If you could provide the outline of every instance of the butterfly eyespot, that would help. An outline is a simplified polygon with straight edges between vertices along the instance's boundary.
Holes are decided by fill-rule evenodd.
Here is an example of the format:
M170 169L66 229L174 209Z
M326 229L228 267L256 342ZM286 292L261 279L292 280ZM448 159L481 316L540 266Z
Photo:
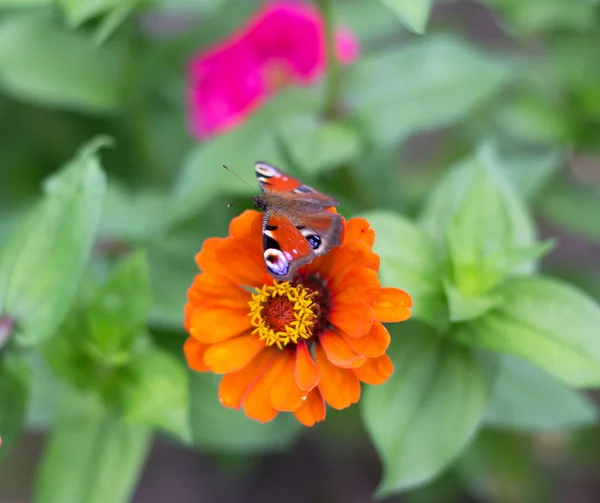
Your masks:
M290 265L290 261L287 259L282 251L275 249L269 249L264 252L264 257L265 263L267 267L271 273L277 276L285 276L289 270Z
M318 249L321 245L321 238L317 235L312 234L307 236L306 237L306 238L312 249L314 250Z
M255 170L257 174L260 174L269 178L277 173L277 171L274 167L269 165L270 164L262 163L256 163L255 166Z
M313 193L314 191L314 190L307 186L303 185L293 190L293 192L302 194L309 193Z

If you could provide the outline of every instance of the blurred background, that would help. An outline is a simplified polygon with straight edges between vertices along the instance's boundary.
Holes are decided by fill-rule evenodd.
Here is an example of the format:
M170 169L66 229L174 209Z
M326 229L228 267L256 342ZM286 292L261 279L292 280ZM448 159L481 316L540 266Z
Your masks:
M306 110L321 102L324 91L322 79L301 88L291 83L229 130L199 139L192 131L193 114L189 100L188 62L215 43L226 39L263 5L257 0L0 0L0 245L39 194L42 180L71 158L79 146L100 132L114 138L114 145L100 153L108 178L107 194L92 266L101 269L137 245L148 248L151 296L149 335L158 346L183 361L181 350L185 335L180 325L185 294L197 270L193 258L206 237L226 234L229 220L250 204L250 190L219 167L224 162L253 186L252 162L261 159L305 175L322 189L340 196L343 214L383 207L414 217L433 184L447 167L464 157L483 139L492 139L521 172L519 184L536 217L542 238L557 237L557 246L543 261L542 270L573 282L600 300L600 2L593 0L437 0L433 6L424 36L409 32L385 4L370 0L333 0L334 21L354 33L361 48L356 60L342 71L345 103L351 111L324 132ZM325 422L306 430L284 418L267 431L238 414L220 410L214 380L204 376L189 377L194 446L185 447L173 432L157 433L132 500L136 503L325 501L351 503L368 502L381 476L381 464L361 424L359 407L329 412ZM487 426L450 469L433 482L384 501L428 502L595 502L600 500L600 428L591 421L566 431L518 432ZM0 503L31 502L37 469L55 412L60 380L39 355L31 355L35 376L26 432L0 466ZM170 221L165 228L159 222L167 210ZM590 393L591 400L598 404L600 395Z

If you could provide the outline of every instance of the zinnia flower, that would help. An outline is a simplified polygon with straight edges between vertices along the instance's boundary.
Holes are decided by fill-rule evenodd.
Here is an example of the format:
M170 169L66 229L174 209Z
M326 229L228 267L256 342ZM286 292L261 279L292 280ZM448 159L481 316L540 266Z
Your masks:
M363 218L353 218L344 223L343 241L340 246L298 270L293 282L277 282L269 275L264 263L261 236L261 212L247 211L231 221L229 238L208 238L196 258L201 274L197 275L188 293L184 323L191 336L186 341L184 349L188 364L194 370L224 374L219 386L219 399L224 406L236 409L243 407L247 416L262 422L270 421L280 412L292 412L302 424L309 426L325 418L327 404L336 409L343 409L358 401L361 390L360 383L377 384L385 382L393 371L392 362L385 353L391 338L382 322L397 322L409 319L412 302L408 294L398 288L382 288L377 276L379 257L371 250L376 234Z
M310 84L323 74L326 61L326 48L323 22L318 12L312 6L300 3L282 2L267 5L250 22L231 37L194 58L190 64L188 96L190 107L190 126L193 133L202 140L230 128L241 122L276 91L288 83ZM356 59L358 52L358 42L348 30L339 30L336 39L338 58L343 63L348 63Z

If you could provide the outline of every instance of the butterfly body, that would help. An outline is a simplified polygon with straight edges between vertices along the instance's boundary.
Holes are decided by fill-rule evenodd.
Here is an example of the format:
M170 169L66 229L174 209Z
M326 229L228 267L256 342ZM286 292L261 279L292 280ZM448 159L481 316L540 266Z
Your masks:
M329 210L340 204L337 200L308 186L268 164L260 162L255 164L255 171L259 185L264 194L254 197L255 206L264 212L262 227L264 258L267 269L274 278L283 281L292 280L298 268L311 262L314 258L325 254L340 244L343 221L340 215Z

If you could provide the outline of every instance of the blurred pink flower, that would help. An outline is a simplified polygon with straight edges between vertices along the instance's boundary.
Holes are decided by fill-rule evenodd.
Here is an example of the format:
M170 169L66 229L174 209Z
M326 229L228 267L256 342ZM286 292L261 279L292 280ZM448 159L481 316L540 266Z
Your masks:
M318 11L306 4L286 1L270 4L257 13L249 23L226 40L198 55L191 62L189 70L188 95L191 131L200 139L206 139L215 134L227 130L241 122L276 91L287 84L294 83L307 84L313 82L323 74L326 66L326 48L323 22ZM358 41L349 30L341 29L336 34L336 50L340 62L347 64L357 59L359 50Z

